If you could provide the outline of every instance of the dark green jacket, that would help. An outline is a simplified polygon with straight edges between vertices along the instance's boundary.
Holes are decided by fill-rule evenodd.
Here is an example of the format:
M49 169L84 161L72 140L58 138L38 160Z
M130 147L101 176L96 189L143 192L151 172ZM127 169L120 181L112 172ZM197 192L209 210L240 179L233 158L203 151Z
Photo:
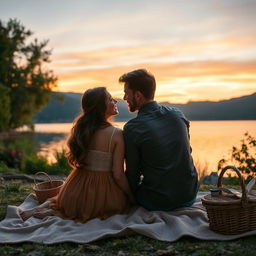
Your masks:
M124 127L125 150L126 166L126 174L131 188L139 204L150 210L169 210L183 206L195 198L198 188L198 176L192 160L190 143L189 142L189 123L181 112L175 108L170 108L159 105L155 102L151 102L144 105L138 113L137 117L129 121Z

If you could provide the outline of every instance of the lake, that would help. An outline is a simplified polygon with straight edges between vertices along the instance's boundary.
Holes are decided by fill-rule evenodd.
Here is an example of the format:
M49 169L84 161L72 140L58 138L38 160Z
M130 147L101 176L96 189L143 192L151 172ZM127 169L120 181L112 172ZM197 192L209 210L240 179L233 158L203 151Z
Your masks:
M233 145L240 147L241 141L245 132L247 132L254 137L256 137L256 121L191 121L190 134L191 145L193 150L192 153L196 166L200 163L201 167L208 166L208 173L217 170L217 163L221 158L229 156ZM57 150L61 150L66 147L66 140L72 125L71 123L55 123L53 124L36 124L35 129L37 136L37 140L39 144L39 154L47 157L50 162L54 162L54 152ZM113 124L121 128L122 128L125 122L117 122Z

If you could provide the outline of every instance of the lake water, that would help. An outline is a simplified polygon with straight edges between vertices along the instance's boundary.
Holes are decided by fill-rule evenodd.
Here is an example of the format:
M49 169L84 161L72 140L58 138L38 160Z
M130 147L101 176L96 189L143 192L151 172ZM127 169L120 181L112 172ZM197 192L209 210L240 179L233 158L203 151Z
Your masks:
M208 173L217 170L217 163L221 158L229 156L233 145L240 147L241 141L244 137L244 133L247 132L254 137L256 137L256 121L191 121L190 135L191 139L192 153L196 165L200 164L201 167L208 166ZM35 129L40 147L39 154L47 157L50 162L54 162L54 152L57 150L61 150L66 147L66 140L72 125L71 123L57 123L55 124L36 124ZM113 123L118 127L122 128L124 124L123 122Z

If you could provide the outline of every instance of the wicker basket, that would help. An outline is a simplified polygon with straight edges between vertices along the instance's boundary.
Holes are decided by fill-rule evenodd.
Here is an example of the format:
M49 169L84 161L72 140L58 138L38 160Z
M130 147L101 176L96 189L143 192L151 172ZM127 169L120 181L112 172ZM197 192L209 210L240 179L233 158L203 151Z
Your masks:
M34 178L34 183L33 190L34 190L36 195L39 202L39 203L43 203L44 202L49 198L56 196L61 188L63 186L64 182L63 180L52 180L49 175L44 172L39 172L34 175L42 174L46 176L50 180L40 183L36 184L35 180Z
M210 229L218 233L229 235L237 234L249 231L256 229L256 195L254 191L248 195L245 186L244 179L240 172L236 167L232 166L226 166L221 172L219 176L217 186L220 190L219 195L215 196L207 195L202 198L202 203L206 208L209 221L209 225ZM234 170L237 174L239 178L242 191L242 195L241 198L231 192L227 193L228 189L222 188L222 180L224 173L229 169Z

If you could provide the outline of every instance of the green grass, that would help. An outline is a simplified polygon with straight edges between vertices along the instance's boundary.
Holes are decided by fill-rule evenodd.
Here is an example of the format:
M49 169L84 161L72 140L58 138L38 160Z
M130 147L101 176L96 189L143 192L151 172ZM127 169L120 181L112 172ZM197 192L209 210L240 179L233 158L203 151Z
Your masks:
M175 242L164 242L158 241L139 235L133 235L121 238L110 238L98 241L88 244L63 243L54 245L46 245L30 243L24 243L12 245L0 245L1 256L7 255L34 256L55 256L68 255L72 256L93 255L117 255L121 256L136 255L170 255L213 256L222 255L245 256L256 256L256 236L244 238L226 242L210 241L203 241L188 237L185 237ZM6 205L18 205L22 203L27 195L33 190L30 184L24 184L20 182L9 181L0 185L0 220L2 220L6 213ZM205 186L201 186L201 191L207 191L210 186Z

